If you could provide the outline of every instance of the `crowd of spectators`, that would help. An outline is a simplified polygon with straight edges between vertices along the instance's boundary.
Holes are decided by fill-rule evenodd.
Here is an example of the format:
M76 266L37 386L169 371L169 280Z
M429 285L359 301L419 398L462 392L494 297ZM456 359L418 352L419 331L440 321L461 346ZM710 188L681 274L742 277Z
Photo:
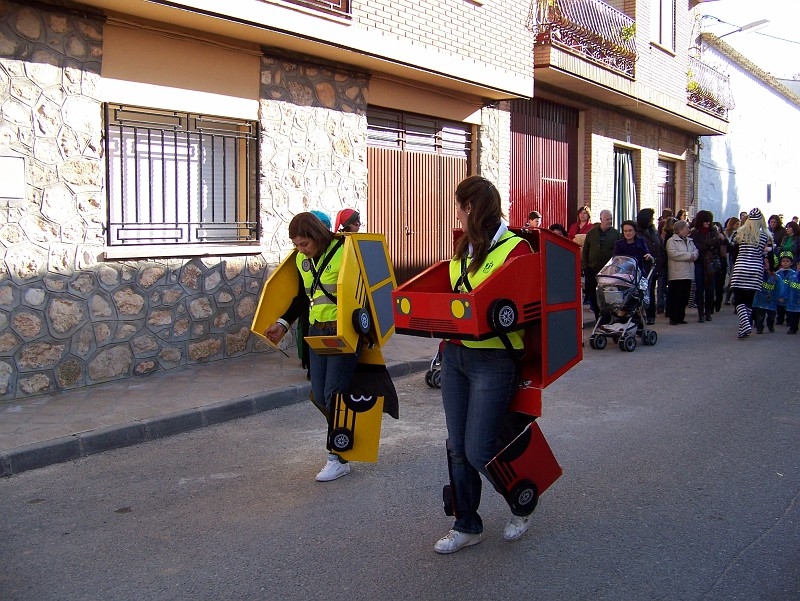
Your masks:
M612 227L613 219L611 211L601 211L599 221L588 226L589 208L583 206L579 213L581 220L569 227L567 235L572 238L581 233L577 241L582 245L581 262L586 297L597 320L599 313L596 294L597 274L614 254L625 254L636 257L644 274L653 269L646 315L648 325L654 323L657 314L663 314L671 325L687 324L686 308L697 308L697 323L709 322L726 305L733 305L739 321L737 336L741 339L748 338L754 326L757 334L763 333L765 323L769 332L775 332L775 326L786 325L789 334L797 334L800 315L800 276L798 271L800 255L800 224L796 216L784 225L782 215L772 215L766 220L758 208L725 219L724 224L714 220L713 212L700 209L690 221L685 210L680 210L674 217L672 209L665 209L655 223L653 208L641 209L636 219L620 224L624 234ZM645 261L645 254L652 262Z

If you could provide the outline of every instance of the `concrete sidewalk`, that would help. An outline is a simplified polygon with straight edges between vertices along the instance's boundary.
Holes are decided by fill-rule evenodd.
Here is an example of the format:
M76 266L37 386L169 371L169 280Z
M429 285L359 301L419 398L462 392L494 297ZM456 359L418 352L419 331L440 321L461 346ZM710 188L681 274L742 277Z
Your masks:
M286 357L278 353L257 353L230 359L195 365L49 395L44 395L0 405L0 476L8 476L29 470L151 440L242 417L309 399L310 385L296 355ZM439 344L438 339L393 335L382 350L387 367L393 378L427 370Z

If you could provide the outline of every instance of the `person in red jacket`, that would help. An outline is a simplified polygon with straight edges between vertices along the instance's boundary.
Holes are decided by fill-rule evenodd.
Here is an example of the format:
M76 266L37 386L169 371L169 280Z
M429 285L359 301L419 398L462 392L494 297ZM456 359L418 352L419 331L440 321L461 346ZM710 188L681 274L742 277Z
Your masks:
M594 224L591 221L591 214L588 206L583 206L578 211L578 221L569 226L567 233L567 239L574 240L576 235L580 234L585 235L591 230Z

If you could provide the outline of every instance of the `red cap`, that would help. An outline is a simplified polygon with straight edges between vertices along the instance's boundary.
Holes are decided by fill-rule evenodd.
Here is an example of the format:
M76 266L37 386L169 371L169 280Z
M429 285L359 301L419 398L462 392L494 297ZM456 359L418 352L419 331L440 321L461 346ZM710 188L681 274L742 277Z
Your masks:
M334 231L337 232L360 220L360 216L358 212L350 208L342 209L337 213Z

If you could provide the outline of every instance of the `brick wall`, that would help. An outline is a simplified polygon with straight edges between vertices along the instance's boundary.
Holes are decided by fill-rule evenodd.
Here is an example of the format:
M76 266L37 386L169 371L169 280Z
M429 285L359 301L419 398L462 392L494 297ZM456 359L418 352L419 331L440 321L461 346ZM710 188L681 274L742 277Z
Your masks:
M354 23L366 29L377 30L407 41L465 57L519 74L530 75L532 68L533 35L525 27L530 3L515 0L490 0L481 6L468 0L438 0L434 2L420 2L416 0L374 0L364 1L354 0L352 10Z
M691 44L692 26L694 18L693 11L688 10L685 2L677 1L675 25L676 36L674 53L652 43L651 27L653 18L651 2L639 0L637 4L636 19L636 38L638 58L636 66L636 81L641 87L650 88L656 96L663 96L677 102L679 106L685 106L687 99L687 78L689 49Z
M614 177L614 145L633 150L637 184L637 195L640 208L655 207L657 188L653 182L658 160L663 157L676 163L676 206L684 208L692 204L694 197L692 190L693 182L692 171L694 167L692 155L687 152L689 159L685 161L673 158L681 155L692 145L694 138L688 134L608 109L591 109L586 120L585 172L591 183L586 188L585 204L591 205L593 218L597 220L600 209L613 209Z

